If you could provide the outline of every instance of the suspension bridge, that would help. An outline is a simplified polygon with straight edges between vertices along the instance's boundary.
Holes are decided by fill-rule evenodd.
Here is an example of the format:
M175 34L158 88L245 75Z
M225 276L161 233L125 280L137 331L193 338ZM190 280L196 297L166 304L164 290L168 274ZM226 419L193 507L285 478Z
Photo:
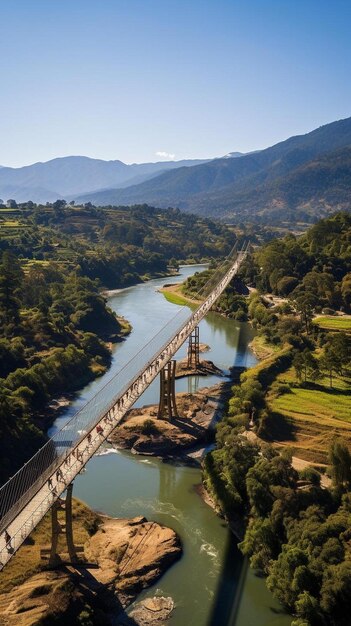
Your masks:
M160 398L159 417L170 418L176 414L174 384L175 362L172 358L189 337L188 361L198 364L198 325L237 273L248 252L249 243L239 250L234 249L203 288L208 294L200 305L190 314L188 307L182 307L151 340L102 387L24 466L0 488L0 570L6 565L50 509L52 513L52 538L50 560L53 565L57 557L58 536L63 529L58 520L58 510L65 509L65 528L68 553L72 562L78 561L73 539L71 506L73 481L121 421L124 416L155 378L160 373ZM66 491L66 499L61 497Z

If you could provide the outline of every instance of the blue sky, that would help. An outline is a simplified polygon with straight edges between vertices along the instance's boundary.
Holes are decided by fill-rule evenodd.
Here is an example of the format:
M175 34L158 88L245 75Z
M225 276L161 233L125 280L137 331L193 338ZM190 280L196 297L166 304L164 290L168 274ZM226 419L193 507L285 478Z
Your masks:
M174 155L176 159L219 156L231 151L247 151L262 148L295 134L301 134L328 122L351 116L351 1L344 0L0 0L1 37L0 42L0 165L19 166L64 155L81 154L102 159L120 159L128 163L160 160L158 152Z

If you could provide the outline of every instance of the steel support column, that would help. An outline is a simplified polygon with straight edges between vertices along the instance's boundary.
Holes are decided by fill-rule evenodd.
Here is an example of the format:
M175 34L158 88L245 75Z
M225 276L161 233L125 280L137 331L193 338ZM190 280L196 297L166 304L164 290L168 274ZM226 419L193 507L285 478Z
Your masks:
M72 501L73 481L68 486L66 492L66 499L56 501L53 505L51 511L52 533L50 554L49 561L49 566L56 566L61 560L58 553L58 541L60 533L65 533L66 542L69 556L71 563L76 563L78 559L76 550L73 539L72 512ZM61 524L58 518L58 510L65 510L65 523Z
M160 372L160 398L157 419L170 419L173 417L177 416L177 412L175 392L175 380L176 360L170 360Z
M199 328L197 325L194 330L189 337L188 350L188 369L197 369L199 365L200 361L200 357L199 356L200 352L199 345L200 347L199 340Z

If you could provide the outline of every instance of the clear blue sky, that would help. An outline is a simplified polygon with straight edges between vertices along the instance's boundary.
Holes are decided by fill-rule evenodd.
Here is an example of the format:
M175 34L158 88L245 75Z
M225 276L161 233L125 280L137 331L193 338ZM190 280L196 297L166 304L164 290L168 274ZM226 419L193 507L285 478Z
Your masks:
M303 133L328 122L351 116L351 0L0 0L0 164L18 166L59 156L78 154L107 159L120 159L128 163L160 160L156 152L171 153L175 158L220 156L230 151L247 151L265 147L294 134Z

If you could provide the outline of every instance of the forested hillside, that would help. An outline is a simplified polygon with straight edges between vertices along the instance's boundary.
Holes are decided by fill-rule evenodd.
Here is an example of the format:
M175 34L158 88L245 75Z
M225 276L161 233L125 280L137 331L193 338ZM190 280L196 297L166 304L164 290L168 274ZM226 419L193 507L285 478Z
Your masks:
M264 293L272 293L283 298L287 297L294 302L296 307L305 310L305 315L311 317L313 312L320 312L325 309L331 313L337 308L351 314L351 214L341 211L332 217L320 221L309 228L305 234L297 236L290 234L282 238L273 238L273 233L266 229L257 230L260 234L260 240L264 239L264 235L269 235L270 241L260 246L256 246L240 271L240 276L244 282ZM217 301L215 307L219 311L242 322L248 319L248 306L247 291L240 278L236 278ZM194 275L185 282L181 289L184 294L195 299L214 271L215 263L208 270ZM252 232L251 239L257 243L258 239Z
M52 205L46 206L35 205L31 202L15 205L12 209L0 208L0 249L10 249L26 262L54 260L72 267L79 265L80 272L93 279L98 278L105 287L119 287L129 285L148 275L167 272L167 264L183 261L197 261L226 255L234 243L235 235L227 228L214 222L191 215L186 215L175 209L163 211L145 205L133 207L115 207L96 209L88 205L76 207L59 200Z
M57 263L47 261L45 265L39 263L28 266L23 270L19 259L11 252L7 250L2 253L0 268L0 328L2 337L0 341L0 450L2 459L0 480L6 478L24 459L29 457L43 440L41 431L43 410L50 399L78 388L98 374L104 372L110 361L111 353L102 339L117 340L121 335L121 327L114 314L106 307L104 299L99 295L97 284L73 271L68 273Z
M227 221L235 222L241 219L255 220L267 223L274 223L283 219L293 223L300 220L314 221L316 217L322 217L338 209L351 209L348 191L351 174L350 154L351 136L351 118L328 124L304 135L292 137L269 148L234 159L218 159L189 168L180 168L174 171L164 173L149 181L122 189L109 189L79 197L80 201L89 201L97 205L123 203L147 202L159 206L174 206L203 215L215 215Z
M244 268L245 279L264 291L270 291L278 295L286 296L302 305L309 311L320 311L324 308L338 309L342 308L347 312L351 312L351 214L340 212L332 217L320 221L309 229L305 234L297 238L293 234L281 239L273 240L258 250Z

